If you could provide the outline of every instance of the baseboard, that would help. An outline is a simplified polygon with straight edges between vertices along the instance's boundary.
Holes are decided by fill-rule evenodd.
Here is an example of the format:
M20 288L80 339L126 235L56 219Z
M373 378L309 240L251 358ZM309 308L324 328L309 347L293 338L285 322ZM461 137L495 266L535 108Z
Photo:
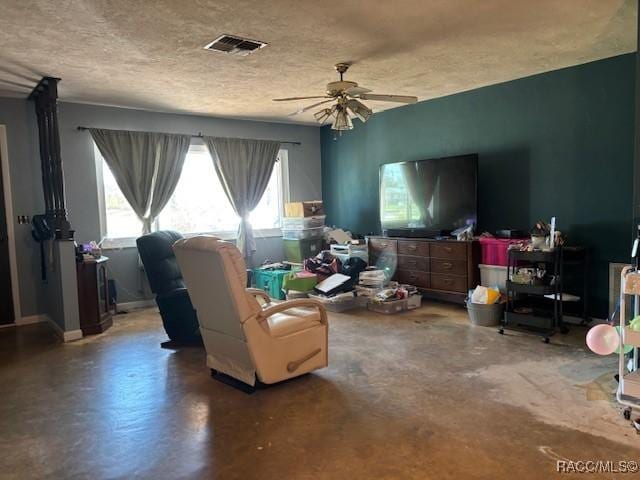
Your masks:
M17 326L29 325L38 323L47 322L47 315L43 314L35 314L37 315L24 316L18 319L16 319L15 324Z
M0 325L0 328L16 327L46 322L46 315L38 314L35 315L25 316L15 319L14 323L4 325Z
M58 337L66 343L80 339L83 337L83 332L79 329L69 331L65 331L46 314L37 314L19 318L12 324L6 325L7 327L12 326L16 327L41 323L46 323L54 330Z
M56 333L65 343L70 342L81 339L83 335L82 331L79 329L67 331L62 330L62 329L52 318L47 315L42 315L45 317L46 321Z
M63 340L65 343L74 341L79 340L83 338L83 334L82 330L78 329L70 331L68 331L63 333Z
M118 310L131 310L138 309L156 307L155 299L150 299L148 300L142 300L129 302L119 303L117 304Z

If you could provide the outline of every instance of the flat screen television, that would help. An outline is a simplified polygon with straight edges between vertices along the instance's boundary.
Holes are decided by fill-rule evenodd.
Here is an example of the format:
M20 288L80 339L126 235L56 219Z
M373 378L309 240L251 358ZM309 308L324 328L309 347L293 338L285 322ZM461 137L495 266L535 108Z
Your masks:
M477 180L478 158L477 154L385 164L380 167L380 218L382 230L393 236L402 236L402 231L412 232L410 236L421 236L444 235L458 228L477 223Z

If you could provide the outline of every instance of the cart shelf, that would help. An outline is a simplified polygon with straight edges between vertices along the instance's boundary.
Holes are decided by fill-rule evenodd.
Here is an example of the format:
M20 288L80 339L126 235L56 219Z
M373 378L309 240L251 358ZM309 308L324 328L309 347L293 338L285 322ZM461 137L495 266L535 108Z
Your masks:
M540 316L535 314L511 312L507 311L505 315L506 320L510 327L514 327L543 334L553 334L555 326L552 318L547 316Z
M562 322L562 303L559 298L562 291L562 248L557 248L552 251L530 251L508 250L507 282L506 286L507 296L507 302L505 315L499 332L504 334L504 329L512 329L536 333L543 336L546 344L558 328L565 334L566 328ZM526 264L544 263L547 274L554 280L552 284L533 285L516 283L510 280L517 270ZM526 313L516 311L526 305L531 311ZM553 300L546 299L544 295L554 295ZM538 308L544 304L548 308Z
M640 348L640 332L635 331L628 327L624 327L623 343L626 345L632 345L636 347Z
M517 283L509 280L507 282L507 289L517 293L521 293L537 295L543 295L554 294L556 291L556 287L548 285L534 285Z
M631 351L631 359L627 359L627 354L624 348L618 348L618 374L619 382L616 394L617 402L625 406L623 413L626 420L630 419L634 409L640 408L640 376L639 361L640 333L633 330L627 326L626 320L629 312L627 304L631 296L624 294L630 290L632 285L638 285L639 260L636 256L636 267L626 266L622 269L620 284L619 321L622 344L635 346ZM636 291L633 295L634 304L632 309L634 316L640 314L640 292ZM640 225L637 236L640 240Z
M549 251L530 251L510 250L508 253L510 258L517 261L517 260L534 262L543 263L555 263L557 256L557 250Z
M622 376L620 381L621 393L628 396L635 397L640 397L640 369Z

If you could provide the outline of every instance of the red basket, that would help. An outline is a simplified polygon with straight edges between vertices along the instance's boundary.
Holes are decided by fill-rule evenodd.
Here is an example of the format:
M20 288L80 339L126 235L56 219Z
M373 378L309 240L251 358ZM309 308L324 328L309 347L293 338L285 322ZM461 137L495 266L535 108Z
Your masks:
M509 245L514 244L521 243L527 239L505 239L481 237L480 239L482 264L489 265L508 266L508 251Z

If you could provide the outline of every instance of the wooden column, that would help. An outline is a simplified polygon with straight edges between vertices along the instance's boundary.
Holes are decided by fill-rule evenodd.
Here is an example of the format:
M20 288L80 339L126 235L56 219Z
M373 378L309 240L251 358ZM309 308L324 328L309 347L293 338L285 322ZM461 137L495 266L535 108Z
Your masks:
M38 125L43 189L46 213L55 231L56 238L63 239L72 238L72 233L67 217L64 182L63 165L61 154L57 110L57 102L58 96L57 85L60 79L49 77L43 77L28 98L36 103L35 104Z

